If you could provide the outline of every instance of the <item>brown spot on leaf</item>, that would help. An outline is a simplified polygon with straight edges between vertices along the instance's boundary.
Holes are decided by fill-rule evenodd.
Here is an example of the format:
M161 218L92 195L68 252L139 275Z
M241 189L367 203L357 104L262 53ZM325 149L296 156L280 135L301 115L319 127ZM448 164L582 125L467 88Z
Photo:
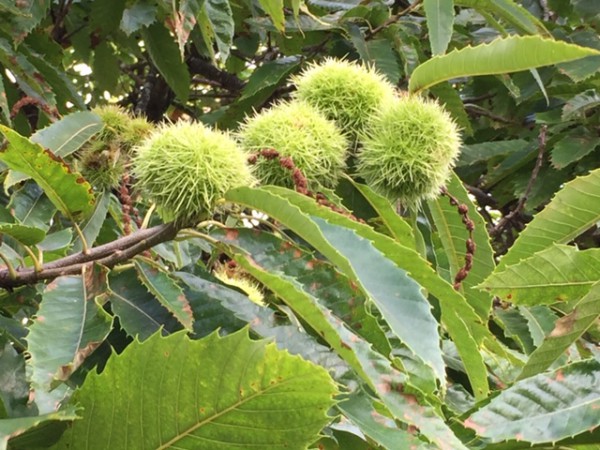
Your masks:
M565 380L564 374L562 370L558 370L556 373L555 380L560 382Z
M486 429L485 427L481 426L476 423L470 418L468 418L463 423L465 427L472 429L479 435L483 435L485 433Z
M239 233L239 231L234 229L227 229L225 239L229 241L233 241L238 239Z
M555 326L551 333L550 332L550 337L558 337L570 334L572 332L577 319L578 312L576 308L573 312L560 318L555 322Z

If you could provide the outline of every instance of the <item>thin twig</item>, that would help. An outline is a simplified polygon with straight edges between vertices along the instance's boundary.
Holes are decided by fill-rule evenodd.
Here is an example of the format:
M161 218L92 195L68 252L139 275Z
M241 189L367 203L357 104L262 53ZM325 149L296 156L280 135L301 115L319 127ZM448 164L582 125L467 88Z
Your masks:
M542 124L539 134L539 145L537 158L524 194L523 194L514 210L500 219L500 220L490 232L493 237L500 234L512 219L523 210L525 204L528 199L534 184L538 176L540 170L543 163L543 159L546 148L546 140L547 126Z
M419 6L422 2L422 0L416 0L415 2L403 10L394 15L390 17L382 24L374 29L367 32L365 38L370 40L374 35L378 33L384 29L398 21L401 17L411 12Z

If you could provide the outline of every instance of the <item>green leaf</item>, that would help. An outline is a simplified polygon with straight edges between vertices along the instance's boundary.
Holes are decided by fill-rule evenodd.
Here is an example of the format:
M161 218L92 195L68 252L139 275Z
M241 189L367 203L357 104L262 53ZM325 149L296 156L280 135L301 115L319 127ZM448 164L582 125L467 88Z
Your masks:
M9 439L18 436L35 427L44 424L52 424L58 421L70 421L78 419L75 408L70 406L60 411L31 417L12 418L0 420L0 450L8 450Z
M409 82L409 92L419 92L440 82L460 77L510 73L559 63L578 59L587 56L600 54L600 52L596 50L536 36L513 36L505 38L499 38L489 43L453 51L445 55L434 57L417 67L413 72Z
M0 113L2 117L4 124L9 125L11 124L10 113L10 109L6 93L4 86L3 78L0 74Z
M182 60L184 60L185 46L189 39L190 34L197 22L197 16L199 15L203 0L181 0L177 11L173 11L173 14L171 18L170 26L177 39L177 42Z
M232 12L230 2L226 0L204 0L204 6L208 20L210 24L216 40L217 47L219 51L221 61L224 62L228 59L234 36L235 26Z
M600 281L593 285L591 289L575 306L573 311L557 320L554 328L539 347L531 354L526 364L519 375L519 379L523 379L537 374L545 370L561 356L573 343L579 339L582 335L600 316Z
M473 8L483 13L488 13L501 18L522 32L528 34L539 34L551 36L540 20L531 13L523 6L516 3L512 0L455 0L456 5Z
M82 420L74 423L59 442L57 449L156 448L209 448L213 450L227 450L249 446L266 450L282 449L301 450L316 439L319 432L332 418L326 415L338 390L325 370L300 358L278 350L273 343L250 340L246 331L221 338L215 333L201 340L191 341L183 332L164 338L157 333L143 343L135 342L127 347L121 355L113 355L102 374L89 373L84 386L75 394L75 400L85 408L86 414ZM136 417L136 427L128 421L116 418ZM127 391L116 390L113 386L128 386Z
M93 2L91 5L91 11L89 15L91 26L101 37L105 37L118 29L125 9L126 0L104 0L100 2Z
M98 44L94 49L92 68L94 75L95 87L101 92L105 91L112 92L116 89L121 71L118 58L115 49L110 42L105 40Z
M56 156L64 157L71 154L82 147L90 138L102 130L103 126L103 122L96 114L86 111L79 111L68 115L33 134L30 139L31 141L40 144L42 147L50 149Z
M597 199L600 195L600 169L596 169L586 176L576 178L565 185L555 196L552 200L540 213L536 214L534 218L520 234L513 246L500 260L497 271L514 264L555 243L566 244L591 227L600 220L600 203Z
M499 320L501 325L504 329L505 336L514 340L525 353L530 354L536 349L530 331L527 320L520 312L520 310L513 308L506 309L498 308L494 313L495 317Z
M94 202L91 187L79 174L73 173L67 164L61 159L48 150L43 149L39 144L34 143L10 129L0 125L0 130L8 140L8 145L0 153L0 160L7 164L11 169L22 172L32 177L43 190L51 201L62 213L71 218L79 214L87 214L93 206Z
M349 24L345 26L349 29L351 39L361 59L366 64L374 67L385 76L393 84L397 84L400 78L401 74L400 66L395 52L389 40L383 39L366 40L362 32L358 26L354 24Z
M477 343L486 341L487 345L494 345L494 341L475 313L462 296L436 274L429 264L414 250L400 245L391 239L376 232L368 226L353 221L318 205L311 199L286 189L271 186L263 189L239 188L231 190L225 195L227 200L242 204L263 211L291 229L337 265L346 266L348 273L352 273L345 258L340 258L339 252L326 241L320 231L307 215L320 216L332 223L352 229L362 237L372 242L375 247L399 267L407 271L411 277L439 299L442 309L442 321L450 334L454 338L477 396L483 398L488 394L487 374Z
M492 296L485 292L476 290L471 288L482 282L495 269L494 255L487 230L485 221L477 211L475 204L471 201L465 188L457 175L453 173L446 186L450 194L457 198L460 203L469 206L469 217L475 222L475 228L473 232L473 240L476 246L472 267L462 285L465 298L483 320L487 320L491 310L492 302ZM450 270L453 276L464 266L468 233L456 206L451 205L448 198L442 196L426 202L432 216L446 255L450 264Z
M128 36L137 31L152 24L156 19L157 5L153 3L139 1L124 10L120 25L121 30L125 32Z
M600 97L594 88L590 90L587 90L575 96L567 101L563 107L562 114L562 120L566 121L569 120L576 119L577 116L584 117L587 111L597 107L600 103Z
M397 420L417 427L423 435L443 449L466 450L464 446L440 418L433 408L419 403L413 395L401 393L406 382L406 376L392 368L389 361L372 349L370 344L350 331L342 322L321 305L315 297L304 291L295 279L279 274L274 274L259 265L248 256L244 257L235 251L231 257L253 276L271 290L291 307L297 315L309 324L369 385L379 396L382 401Z
M10 236L22 244L28 246L37 244L43 241L46 236L46 232L44 230L28 226L17 224L0 224L0 235L4 234Z
M562 139L555 143L552 149L551 154L552 165L557 169L561 169L569 165L578 161L591 152L600 144L600 138L591 133L585 133L580 129L577 135L571 134L566 136Z
M445 53L452 36L454 19L454 6L452 0L424 0L423 4L426 16L429 39L431 46L432 54L437 55Z
M244 99L249 98L263 91L272 91L278 86L299 66L301 59L295 56L290 57L286 57L266 62L253 71L247 83L242 91L242 95L240 99Z
M529 258L494 273L477 287L485 289L513 303L527 305L548 304L580 298L588 293L591 288L600 278L600 249L591 249L580 251L572 246L556 244Z
M141 281L146 287L166 309L170 311L185 328L187 330L191 331L193 326L193 315L189 303L182 290L175 280L166 273L154 265L137 258L134 263Z
M51 2L50 0L25 0L18 6L21 10L22 14L18 14L12 17L11 29L11 33L16 43L20 43L46 16L47 11L50 6Z
M283 8L284 7L283 0L258 0L261 7L270 17L276 29L283 33L285 30L285 18Z
M98 267L84 272L84 276L69 276L59 277L45 287L40 308L27 336L29 358L30 379L36 394L36 402L41 411L46 412L53 411L57 404L46 404L48 400L44 394L49 393L54 386L54 382L66 380L103 341L111 330L112 318L93 299L105 290L105 274Z
M346 261L340 268L360 285L379 311L391 330L415 355L432 368L438 379L444 380L445 369L441 353L438 325L431 312L431 306L421 292L421 287L401 269L374 248L372 243L358 235L355 231L334 225L318 217L312 217L322 234Z
M169 86L180 100L186 101L189 95L190 77L187 67L180 57L177 45L166 28L161 23L155 23L142 31L143 38L150 56L154 64Z
M419 442L412 437L407 431L399 429L395 424L393 420L379 413L373 404L375 401L360 389L341 401L336 407L367 436L387 449L419 449L436 448L423 442Z
M24 355L17 352L10 341L11 337L3 329L0 335L0 419L8 417L17 417L26 415L29 398L29 386L26 380L25 371L25 362Z
M95 241L98 236L103 225L110 205L111 193L104 190L98 197L93 211L89 217L80 225L80 229L87 243L88 247L92 247ZM80 236L78 235L74 241L71 253L79 253L83 248Z
M600 425L600 415L597 411L600 407L600 363L595 360L574 363L549 373L544 373L518 382L502 392L487 405L478 410L465 421L465 426L476 431L478 435L494 443L512 439L533 443L552 443L588 431Z
M473 131L470 120L458 90L453 87L449 81L445 83L440 83L430 88L430 92L435 96L436 96L441 105L448 111L465 136L473 136Z
M461 148L461 153L457 162L457 167L462 167L471 165L489 160L495 157L501 157L522 151L530 145L528 141L521 139L516 139L512 140L509 140L486 142L468 145L463 145Z
M50 227L51 221L56 211L55 207L38 185L31 181L25 183L22 188L15 192L12 197L10 205L15 218L24 225L35 227L47 231Z
M119 319L120 324L128 335L143 341L147 339L154 333L162 329L163 334L169 334L173 331L180 330L181 326L175 317L152 295L148 291L137 278L133 271L127 271L117 274L111 274L109 278L109 285L106 300L110 301L112 311Z
M410 224L403 219L394 209L388 199L376 193L366 185L358 183L353 180L348 176L347 179L360 193L364 197L379 216L384 225L388 230L391 236L400 244L404 246L411 247L414 242L413 230Z

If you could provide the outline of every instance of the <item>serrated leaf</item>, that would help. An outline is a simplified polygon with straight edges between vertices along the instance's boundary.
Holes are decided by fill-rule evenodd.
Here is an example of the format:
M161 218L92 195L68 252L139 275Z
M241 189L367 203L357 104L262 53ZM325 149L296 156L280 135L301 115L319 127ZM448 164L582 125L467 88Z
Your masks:
M466 450L464 446L438 416L433 408L418 403L414 396L398 392L406 382L406 376L392 368L388 360L373 350L368 342L348 330L339 319L332 315L330 311L320 305L316 298L304 291L294 278L279 274L274 274L260 266L249 257L244 257L237 253L231 255L245 270L270 289L291 307L297 315L307 322L369 385L377 394L396 419L417 427L421 433L444 450Z
M13 238L22 244L28 246L37 244L43 241L46 236L46 232L41 229L18 224L0 224L0 235L5 234Z
M128 346L122 354L111 358L102 374L90 373L83 387L76 393L75 400L84 407L87 414L67 431L57 445L57 449L76 448L101 449L117 447L131 449L168 448L210 448L214 450L227 450L251 445L264 450L285 448L301 450L316 439L319 432L331 419L327 414L338 391L325 369L276 349L275 344L250 340L246 331L221 338L215 333L201 340L191 341L183 332L164 338L157 333L143 343L135 342ZM132 401L112 386L128 385ZM136 428L125 420L114 420L115 417L136 417ZM90 433L96 437L92 442L89 438Z
M439 299L442 307L442 321L450 334L455 340L465 364L467 373L478 397L483 398L488 394L487 375L477 342L485 342L500 351L478 317L462 296L436 274L428 263L414 250L401 246L391 239L376 232L369 227L332 212L328 209L319 206L311 199L286 189L270 186L262 189L241 188L230 190L225 196L228 200L260 210L284 224L308 242L329 259L343 265L347 264L334 247L329 244L306 214L323 217L331 223L343 226L354 230L361 236L373 242L376 248L397 265L407 271L411 277Z
M512 439L533 443L552 443L588 431L600 425L600 363L595 360L574 363L548 373L544 373L518 382L502 392L488 404L469 417L465 422L465 426L474 430L481 436L494 443Z
M161 23L155 23L142 31L145 44L152 61L169 86L180 100L186 101L189 95L190 77L187 67L180 57L177 45L166 28Z
M262 9L268 14L277 30L283 33L285 30L285 18L283 8L284 7L283 0L258 0L259 3Z
M233 15L231 8L230 2L226 0L205 0L204 6L208 20L212 28L220 55L221 62L225 62L228 59L233 41L235 26Z
M586 295L594 284L600 279L600 249L591 249L580 251L572 246L556 244L517 264L509 266L490 275L478 288L487 290L513 303L526 305L549 304L576 299Z
M31 383L36 393L36 402L41 411L46 412L52 411L57 405L40 403L41 399L47 400L44 395L51 391L55 381L67 380L73 371L99 346L109 333L112 325L112 318L96 304L94 298L106 289L105 274L98 267L84 272L84 276L69 276L59 277L45 287L41 304L27 337L29 357L28 363Z
M535 215L533 219L520 234L513 246L509 249L508 253L501 258L496 271L502 270L506 267L515 264L539 251L551 246L553 243L566 244L600 220L600 203L597 199L600 195L600 169L596 169L586 176L576 178L568 183L557 193L549 204L539 213Z
M79 418L74 407L70 406L60 411L47 414L30 417L13 418L0 420L0 450L7 450L10 439L23 434L28 430L43 424L51 424L57 421L71 421Z
M562 114L562 120L566 121L574 119L578 116L585 116L585 113L590 109L596 108L600 103L600 97L594 88L581 93L568 100L563 107Z
M157 6L155 3L145 2L139 1L124 10L120 25L121 30L125 32L128 36L137 31L152 24L156 20Z
M11 21L11 33L16 43L20 43L43 19L46 15L47 11L50 6L51 2L50 0L25 0L19 4L19 8L23 12L14 16Z
M556 321L554 328L538 348L531 354L526 364L519 375L519 379L523 379L537 374L545 370L561 356L600 316L600 282L596 282L591 289L581 300L577 302L572 312L562 317Z
M487 230L485 221L477 211L477 207L470 199L466 190L457 175L453 173L446 186L450 194L457 198L460 203L468 206L470 219L474 222L473 240L476 246L473 261L473 265L466 278L462 283L464 295L468 302L483 320L487 320L491 310L492 302L492 296L485 292L479 291L471 288L482 282L495 269L494 255ZM465 263L466 245L468 233L455 206L451 205L448 198L444 196L431 200L427 200L427 204L447 256L451 273L455 276Z
M68 115L46 127L36 132L31 136L30 140L44 147L49 149L56 155L62 157L69 155L77 150L93 136L102 130L103 123L99 116L91 112L85 111L79 111Z
M426 16L430 44L433 55L444 54L452 37L454 18L454 9L453 0L424 0L423 4Z
M550 34L541 21L531 13L523 6L518 4L512 0L455 0L455 3L460 6L473 8L483 13L488 13L500 17L513 26L523 32L529 34L542 34L550 37Z
M242 91L241 99L249 98L257 94L262 91L275 89L282 81L286 79L291 72L299 66L301 59L295 56L290 57L286 57L266 62L256 69L249 78L247 83Z
M91 11L89 15L89 19L91 23L91 27L98 32L101 37L105 37L114 31L118 29L120 23L125 9L126 1L124 0L104 0L100 2L93 2L91 5Z
M166 309L170 311L184 327L187 330L191 331L193 326L193 314L190 305L181 288L169 275L155 266L138 258L134 263L141 281L146 287Z
M504 309L498 308L495 312L495 317L500 321L502 328L503 326L505 336L514 340L526 354L530 354L535 350L535 346L529 330L527 319L515 308Z
M473 136L473 131L470 120L462 100L457 90L448 82L445 83L440 83L430 88L431 93L436 96L439 102L450 114L465 136Z
M142 341L146 340L154 333L160 330L165 334L169 334L174 331L180 330L181 326L175 317L152 295L147 290L136 277L133 271L128 271L117 274L111 274L109 278L109 285L106 300L110 301L112 311L118 318L120 324L128 335Z
M597 50L592 49L536 36L513 36L494 40L488 44L484 44L453 51L445 55L434 57L419 66L413 71L409 83L409 92L419 92L440 82L460 77L510 73L559 63L578 59L588 56L600 54Z
M25 362L24 355L17 352L11 342L9 341L10 337L3 329L0 335L0 418L25 416L27 412L27 405L29 398L29 386L26 380L25 371Z
M358 26L353 24L347 24L351 39L361 59L366 65L375 67L381 73L386 76L388 80L393 84L397 84L401 75L400 66L395 52L389 40L383 39L366 40L362 32Z
M0 125L0 130L8 140L8 145L0 153L0 159L12 169L26 174L32 177L43 190L51 201L62 213L71 218L79 214L87 214L93 206L94 202L91 187L79 174L73 173L67 164L61 159L48 150L43 149L39 144L34 143L10 129Z
M340 10L349 10L359 5L362 2L359 0L308 0L308 3L314 5L322 7L328 9L337 11Z

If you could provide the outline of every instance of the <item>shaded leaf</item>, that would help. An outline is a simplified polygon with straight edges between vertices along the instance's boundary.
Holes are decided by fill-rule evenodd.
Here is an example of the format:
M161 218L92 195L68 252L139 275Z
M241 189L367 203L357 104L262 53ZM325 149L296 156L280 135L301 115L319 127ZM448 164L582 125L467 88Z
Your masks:
M122 18L121 17L120 27L128 36L139 30L152 24L156 19L157 6L155 3L139 1L124 10Z
M111 43L106 40L103 41L94 48L94 54L92 64L92 69L94 74L95 86L100 92L106 91L113 92L117 86L121 70L120 67L115 50L111 44Z
M283 81L299 66L301 59L297 57L293 56L291 57L286 57L266 62L253 71L247 83L242 91L241 99L249 98L262 91L269 90L269 92Z
M111 274L108 281L109 285L107 292L106 300L110 301L112 311L118 318L121 326L129 336L135 337L142 342L147 339L161 328L164 334L169 334L174 331L181 329L181 325L169 311L163 306L158 301L139 281L131 270L117 274Z
M468 145L463 144L459 158L456 165L459 167L467 166L486 161L495 157L505 156L523 151L530 145L528 141L520 139L516 139L512 140L509 140L486 142Z
M542 343L530 356L526 364L523 368L519 376L520 380L537 374L547 369L553 363L600 317L600 282L596 282L591 289L575 306L573 311L557 320L553 330Z
M17 417L25 415L27 405L29 398L29 387L25 377L25 362L23 354L17 353L12 344L8 341L8 337L3 332L0 336L0 424L2 418L9 417Z
M445 53L452 36L454 19L454 6L452 0L424 0L423 4L426 16L429 39L431 46L432 54L436 55Z
M485 289L513 303L527 305L548 304L580 298L588 293L591 288L600 278L600 249L591 249L580 251L572 246L556 244L517 264L506 267L502 270L495 272L479 285L479 289Z
M79 418L74 407L70 406L60 411L37 416L7 419L0 419L0 450L7 450L7 446L11 438L21 435L28 430L40 425L41 424L54 423L58 421L71 421Z
M154 23L147 28L141 31L149 54L154 64L169 86L175 93L178 98L183 101L187 100L189 94L190 76L187 67L180 57L177 45L166 28L161 23Z
M34 245L43 241L46 236L46 232L41 229L18 224L0 224L0 235L5 234L11 237L24 245Z
M176 36L181 58L183 60L184 58L185 46L188 41L191 32L197 22L196 17L198 16L203 0L181 0L177 11L173 11L173 15L169 23L173 32Z
M27 182L17 191L13 194L10 205L12 209L14 216L18 221L25 225L45 230L49 229L52 218L56 212L56 208L40 188L35 182Z
M154 265L147 262L141 259L136 259L134 263L141 281L163 306L173 314L186 330L191 330L193 325L193 315L190 305L181 288L169 275Z
M551 246L553 243L566 244L600 220L600 203L597 199L600 195L600 169L596 169L586 176L576 178L568 183L557 193L549 204L539 213L533 219L520 234L515 243L501 259L497 271L511 265L515 264L539 251Z
M111 330L112 318L95 303L95 297L105 290L105 275L97 268L84 272L84 276L66 276L58 278L46 286L39 310L27 336L28 350L31 357L28 361L32 386L36 392L36 402L41 412L48 412L56 408L56 404L41 404L42 399L46 401L45 395L54 387L54 382L68 379L71 374L102 342ZM62 400L52 398L52 392L48 401ZM53 345L49 346L50 341Z
M91 187L79 174L73 173L67 164L61 159L49 151L44 149L38 144L32 142L7 127L0 126L0 130L8 140L8 146L0 152L0 159L12 169L22 172L32 177L43 190L55 206L69 218L79 214L85 214L90 211L94 203Z
M106 191L104 191L98 195L94 209L90 216L80 225L80 229L87 243L88 247L92 247L95 241L98 236L103 225L110 205L111 193ZM71 253L79 253L83 248L80 236L78 234L75 240Z
M600 97L594 88L581 93L568 100L563 107L562 114L562 120L570 120L575 118L578 116L584 116L588 110L598 107L600 104Z
M489 43L453 51L445 55L434 57L418 66L412 73L409 83L409 91L418 92L440 82L460 77L510 73L577 59L600 53L596 50L536 36L513 36L505 38L499 38Z
M464 425L476 431L478 435L486 438L493 442L515 439L531 443L551 443L588 431L600 425L600 416L598 412L600 405L600 363L594 360L575 363L548 373L544 373L518 382L502 392L488 404L469 417Z
M103 37L105 37L114 31L117 30L121 21L126 4L126 0L104 0L100 2L92 2L91 7L90 20L92 28L96 30Z
M230 2L226 0L205 0L204 5L206 16L211 25L212 29L220 55L221 61L225 62L228 58L233 41L235 26L233 17L233 13L231 9Z
M552 149L551 154L552 165L557 169L561 169L569 165L578 161L585 156L593 151L600 143L600 138L591 134L581 133L584 135L570 135L566 136L555 144Z
M2 122L7 125L11 125L10 114L10 108L9 106L2 76L0 76L0 113L2 116Z
M319 432L331 419L327 414L337 390L327 372L322 368L279 350L271 343L250 340L245 331L221 338L213 334L201 340L191 341L183 332L164 338L157 333L143 343L135 342L128 346L122 354L111 358L102 374L90 373L83 387L76 393L75 400L85 408L87 413L83 420L75 422L63 436L56 448L125 448L130 449L167 448L173 446L181 448L206 448L227 450L250 445L266 450L285 448L300 450L316 439ZM130 387L129 394L134 401L111 387L125 384ZM134 427L120 417L135 417L139 426ZM90 433L96 437L93 441L89 440ZM162 380L176 380L168 384Z

